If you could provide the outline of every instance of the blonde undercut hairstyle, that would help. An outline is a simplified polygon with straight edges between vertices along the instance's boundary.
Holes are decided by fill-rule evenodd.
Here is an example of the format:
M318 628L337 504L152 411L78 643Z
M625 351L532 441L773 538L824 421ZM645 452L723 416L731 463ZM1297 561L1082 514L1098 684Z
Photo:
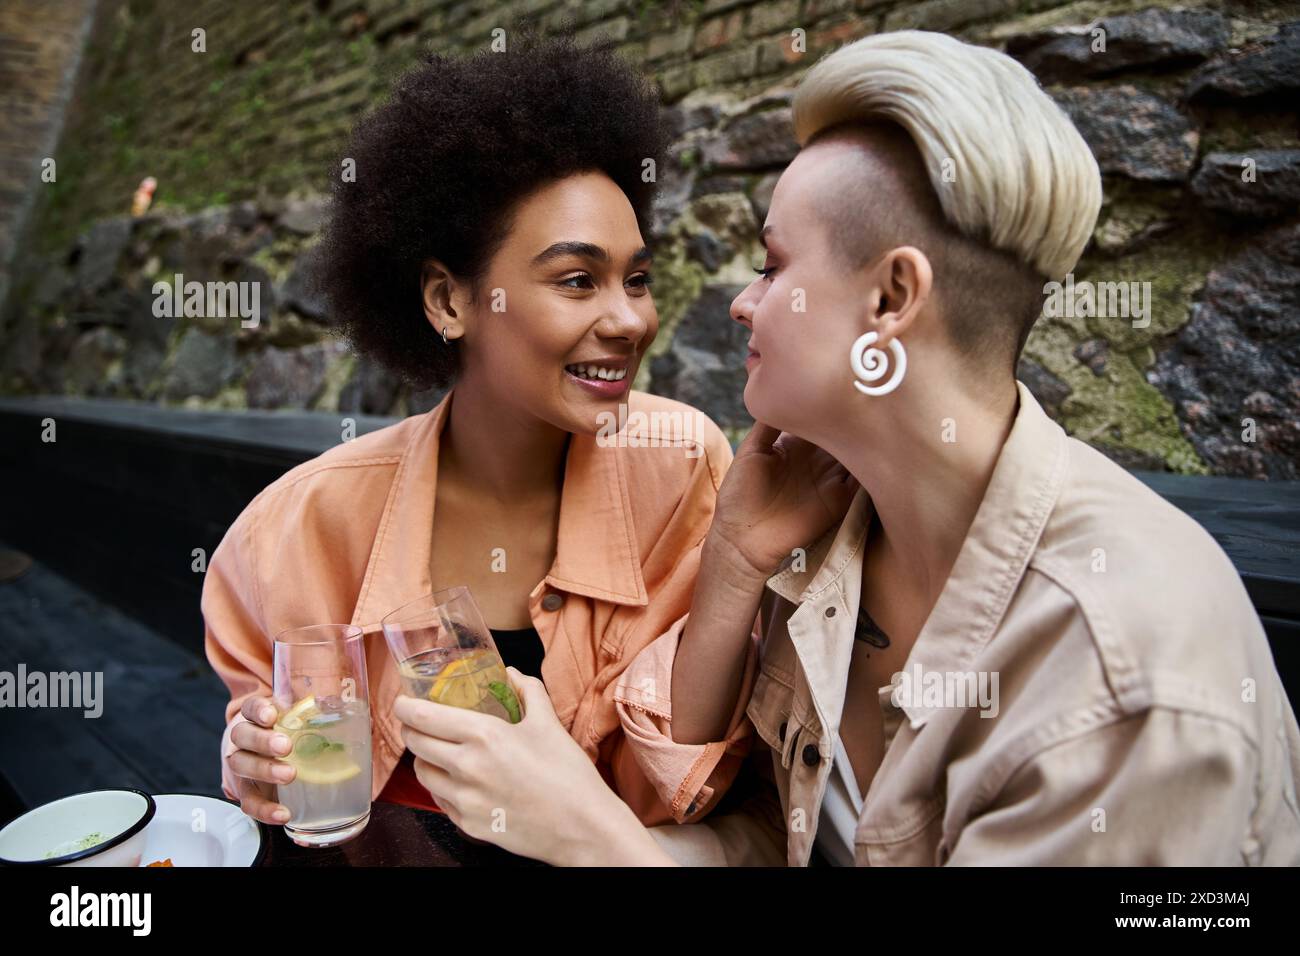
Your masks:
M961 290L949 281L945 303L941 261L935 264L935 293L949 312L964 311L980 286L997 291L997 270L991 275L978 249L1000 252L1004 272L1019 270L1023 277L1010 341L1017 357L1042 306L1042 283L1061 279L1074 268L1092 233L1102 201L1101 177L1095 158L1072 122L1025 67L1001 52L933 32L902 31L865 37L832 53L813 66L797 88L793 103L794 136L802 147L838 128L891 124L903 129L914 147L928 183L948 231L966 240L947 249L960 285L972 279L978 286ZM953 315L954 339L967 352L1003 351L990 347L988 315L976 321ZM860 225L874 214L871 208L850 208L839 198L840 217L855 217ZM1032 302L1029 298L1029 283L1037 285Z

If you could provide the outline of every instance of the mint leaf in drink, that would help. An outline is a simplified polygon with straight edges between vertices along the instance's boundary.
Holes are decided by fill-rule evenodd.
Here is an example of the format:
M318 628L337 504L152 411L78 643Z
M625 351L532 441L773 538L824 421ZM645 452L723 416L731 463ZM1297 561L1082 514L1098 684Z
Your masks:
M330 746L330 742L321 735L312 733L304 733L299 736L294 745L294 754L301 759L312 759L318 756Z
M488 689L507 711L511 723L517 723L521 718L519 702L514 692L506 683L498 681L488 682Z

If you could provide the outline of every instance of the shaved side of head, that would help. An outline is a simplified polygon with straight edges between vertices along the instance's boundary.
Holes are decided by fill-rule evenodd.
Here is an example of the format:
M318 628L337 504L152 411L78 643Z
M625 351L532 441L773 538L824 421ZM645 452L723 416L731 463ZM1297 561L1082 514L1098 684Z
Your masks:
M848 167L827 198L826 216L850 255L873 257L901 244L916 245L931 259L935 296L956 345L985 369L989 360L1012 369L1042 305L1046 281L1064 279L1078 261L1096 223L1102 196L1100 171L1090 149L1069 118L1025 67L1001 52L933 32L906 30L867 36L833 52L813 66L800 83L793 101L794 138L806 147L851 125L867 130L858 145L871 160ZM881 122L906 133L913 146L909 151L895 135L873 132ZM937 201L946 229L937 226L933 213Z
M934 276L932 293L953 344L979 367L1014 365L1029 330L1042 309L1044 278L1015 256L963 235L948 222L914 141L903 128L888 122L845 123L819 132L806 146L833 149L835 173L818 194L817 207L835 255L846 269L859 269L895 248L913 245L929 258Z

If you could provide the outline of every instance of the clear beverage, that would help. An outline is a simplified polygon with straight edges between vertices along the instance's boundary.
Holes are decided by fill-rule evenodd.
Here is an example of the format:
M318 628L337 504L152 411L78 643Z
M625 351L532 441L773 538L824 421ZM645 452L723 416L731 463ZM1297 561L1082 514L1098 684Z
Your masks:
M295 780L277 786L277 799L289 810L290 818L284 825L286 835L301 847L324 847L337 845L360 835L369 822L372 785L371 723L363 631L355 625L324 624L289 629L276 635L274 646L273 696L279 715L274 728L291 739L291 751L281 760L295 767Z
M402 682L404 693L414 698L486 713L515 724L522 718L522 709L492 637L468 588L462 586L435 592L391 610L380 622ZM465 834L465 841L480 842Z
M364 702L309 696L299 701L277 721L275 729L290 738L293 750L283 759L296 768L294 782L278 785L278 798L290 811L289 835L307 841L348 829L368 817L371 801L371 733L369 709Z
M518 722L521 716L519 701L510 685L504 665L497 653L489 648L436 647L411 656L401 662L398 667L405 691L409 696L493 715L512 723Z

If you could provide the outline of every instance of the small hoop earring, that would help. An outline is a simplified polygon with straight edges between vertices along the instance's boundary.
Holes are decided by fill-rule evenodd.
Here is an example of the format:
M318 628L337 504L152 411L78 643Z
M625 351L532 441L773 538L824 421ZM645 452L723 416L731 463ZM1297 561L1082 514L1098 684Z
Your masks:
M852 345L850 356L852 370L859 380L852 383L860 392L873 396L885 395L897 388L906 373L906 353L900 341L896 337L890 341L888 348L893 360L893 371L888 380L881 385L868 385L863 382L876 382L885 375L888 363L883 350L871 347L879 338L878 332L871 331L863 334Z
M449 341L445 325L441 330L441 338L445 346Z

